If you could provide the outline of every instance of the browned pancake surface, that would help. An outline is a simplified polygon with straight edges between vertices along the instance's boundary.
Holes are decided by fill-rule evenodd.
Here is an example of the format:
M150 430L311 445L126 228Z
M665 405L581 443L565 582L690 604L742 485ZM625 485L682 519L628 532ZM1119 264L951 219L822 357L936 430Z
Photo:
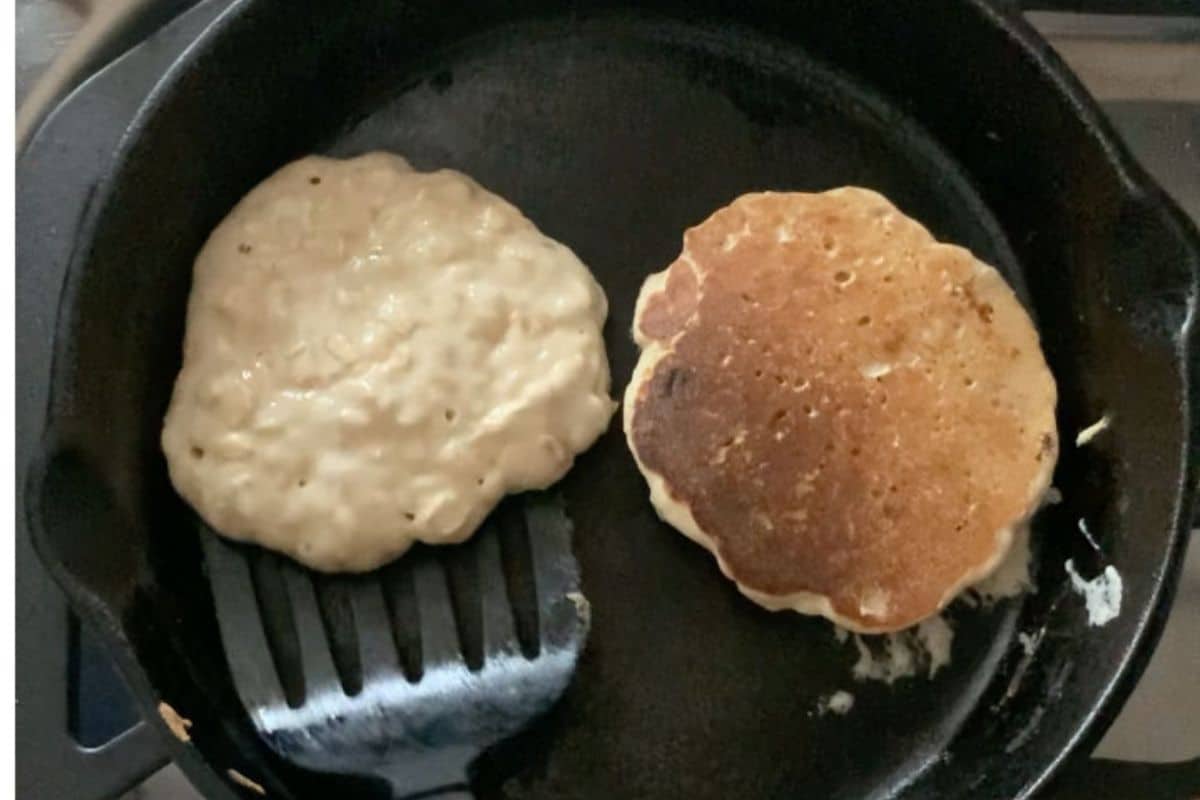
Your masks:
M1028 316L999 275L963 249L941 244L875 192L849 188L821 194L746 194L685 234L683 255L670 266L665 284L649 282L639 306L635 332L655 364L628 396L627 434L642 468L661 477L673 501L687 507L729 574L745 589L775 598L808 592L828 598L835 616L862 630L897 630L935 613L956 592L994 566L1007 544L1007 531L1032 511L1046 487L1056 454L1055 387Z

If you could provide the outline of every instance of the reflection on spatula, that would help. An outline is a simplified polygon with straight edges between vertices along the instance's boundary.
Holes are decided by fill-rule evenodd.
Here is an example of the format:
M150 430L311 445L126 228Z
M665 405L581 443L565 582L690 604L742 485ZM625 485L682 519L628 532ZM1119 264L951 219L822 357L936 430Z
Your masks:
M235 687L253 725L267 744L284 759L313 770L376 776L388 782L394 797L469 797L468 766L483 749L516 732L560 697L572 673L588 629L587 605L580 594L578 568L570 547L571 526L560 506L546 495L534 494L506 500L467 544L434 548L418 547L388 567L368 575L336 576L315 574L276 554L228 542L206 529L202 536L221 635Z

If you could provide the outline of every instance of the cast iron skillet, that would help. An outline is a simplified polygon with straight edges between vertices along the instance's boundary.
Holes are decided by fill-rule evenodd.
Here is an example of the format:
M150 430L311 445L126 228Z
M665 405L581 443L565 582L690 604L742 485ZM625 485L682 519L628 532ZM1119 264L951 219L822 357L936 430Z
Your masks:
M523 208L545 232L573 246L607 290L612 311L607 340L617 388L627 381L636 354L628 333L637 286L676 255L682 230L743 191L768 188L816 190L849 183L880 189L942 238L966 245L1005 272L1038 320L1048 360L1059 382L1063 453L1055 481L1067 500L1038 517L1037 594L990 610L954 607L954 660L937 678L852 686L853 649L836 643L825 622L753 607L719 576L711 557L656 521L616 424L562 482L595 621L573 686L550 717L480 760L474 783L484 797L1018 797L1042 785L1071 749L1095 742L1146 661L1169 604L1186 538L1198 450L1192 394L1200 239L1129 157L1073 78L1012 10L980 0L941 4L935 17L917 0L638 4L637 10L606 2L290 3L236 2L178 61L146 102L89 209L62 294L46 434L27 497L39 552L80 613L111 637L117 659L147 711L163 698L195 721L192 746L177 748L184 768L212 796L230 796L219 777L231 766L263 782L272 797L369 796L368 786L299 772L274 759L250 733L228 680L189 512L170 489L158 445L159 424L178 363L191 261L208 232L246 190L288 160L313 151L345 155L386 147L420 166L460 168ZM1126 577L1122 615L1104 628L1092 629L1062 570L1068 556L1088 575L1111 563ZM817 699L843 687L856 693L855 709L845 718L812 716ZM1114 428L1086 449L1072 448L1073 433L1106 413ZM1099 555L1074 531L1081 516L1101 541ZM1030 656L1017 644L1017 631L1041 636Z

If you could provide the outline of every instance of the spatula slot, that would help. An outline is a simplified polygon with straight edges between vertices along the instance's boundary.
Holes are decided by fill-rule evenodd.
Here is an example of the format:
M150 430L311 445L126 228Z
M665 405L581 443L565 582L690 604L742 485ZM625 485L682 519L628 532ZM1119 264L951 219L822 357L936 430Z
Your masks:
M417 604L411 569L406 567L405 560L401 559L383 568L379 573L381 581L391 634L398 654L402 672L409 681L418 682L423 674L423 657Z
M507 593L513 608L516 633L521 651L527 658L535 658L540 650L539 635L538 604L531 547L523 499L518 497L505 500L493 515L499 529L500 553Z
M363 675L357 631L357 622L352 607L350 577L319 576L314 578L314 586L324 630L328 639L335 668L344 691L352 696L362 691Z
M255 596L269 650L288 705L296 709L303 704L305 693L304 675L300 665L299 642L291 605L280 568L282 562L278 556L257 548L247 548L246 554L251 570Z
M445 549L442 555L442 562L445 569L458 637L464 659L470 671L477 671L482 668L484 659L481 599L477 567L478 537L492 533L485 528L467 543Z

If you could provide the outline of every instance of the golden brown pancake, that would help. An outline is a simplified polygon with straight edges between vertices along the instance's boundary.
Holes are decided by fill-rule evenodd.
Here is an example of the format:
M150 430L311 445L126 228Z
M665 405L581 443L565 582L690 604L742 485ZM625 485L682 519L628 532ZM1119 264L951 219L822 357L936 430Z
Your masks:
M649 277L639 297L633 332L643 352L625 396L625 432L660 516L714 553L722 569L747 596L766 607L819 614L860 633L898 630L935 614L964 588L985 577L998 565L1047 488L1057 455L1056 390L1031 320L998 272L961 247L944 244L874 191L849 187L818 194L764 193L745 195L685 233L683 253L666 271Z

